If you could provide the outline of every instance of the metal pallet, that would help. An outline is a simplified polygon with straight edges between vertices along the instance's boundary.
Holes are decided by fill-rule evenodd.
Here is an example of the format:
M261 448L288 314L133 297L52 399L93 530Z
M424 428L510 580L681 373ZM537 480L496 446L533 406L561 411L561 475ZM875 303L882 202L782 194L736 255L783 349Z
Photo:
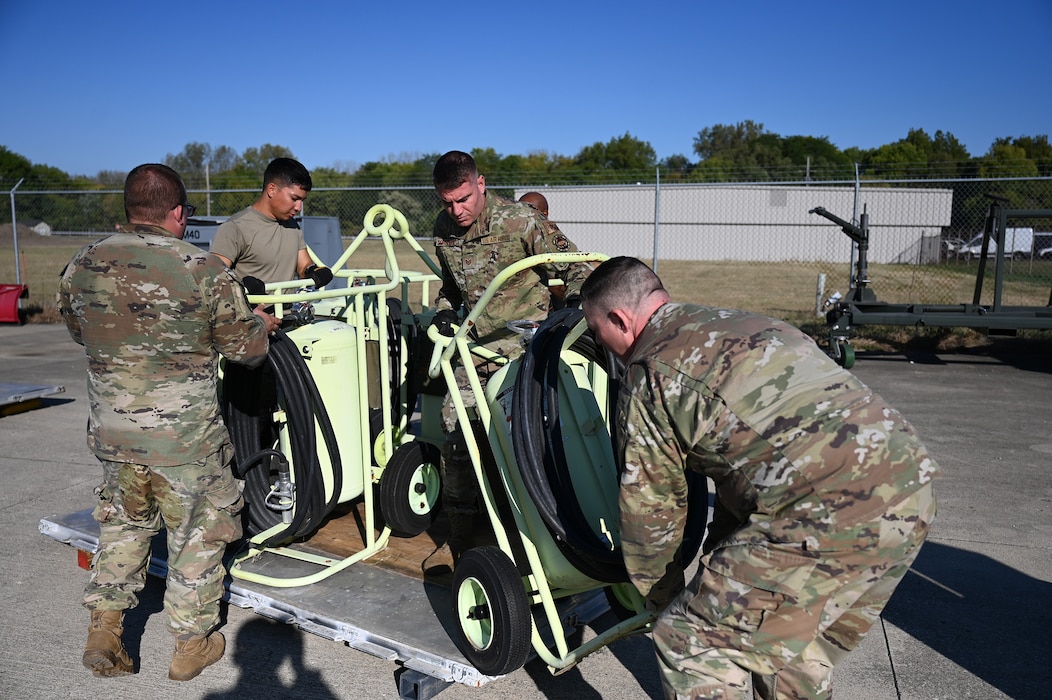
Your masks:
M451 640L454 627L448 588L386 570L366 562L361 562L312 585L292 588L279 588L227 578L227 602L253 611L265 617L290 624L327 639L342 642L355 649L404 666L398 678L400 697L409 700L427 700L453 682L478 688L496 678L482 674L470 665ZM42 518L38 530L52 539L92 554L98 547L98 527L89 509L62 516ZM562 621L569 628L592 622L609 609L601 590L567 599L560 606ZM261 570L281 578L304 573L292 570L307 564L283 557L263 557L253 564ZM162 543L151 558L149 573L162 578L168 573Z

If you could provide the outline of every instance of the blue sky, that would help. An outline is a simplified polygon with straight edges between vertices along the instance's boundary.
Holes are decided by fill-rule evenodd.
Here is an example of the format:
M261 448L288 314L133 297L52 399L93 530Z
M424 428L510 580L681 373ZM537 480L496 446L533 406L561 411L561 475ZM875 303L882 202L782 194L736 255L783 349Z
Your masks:
M953 133L975 157L984 154L996 137L1049 134L1052 116L1052 3L1047 0L914 0L785 2L768 0L623 3L566 0L531 4L309 1L276 3L216 0L175 3L0 0L0 67L3 75L0 144L32 160L86 176L159 160L195 141L244 149L270 143L287 146L306 166L348 168L362 163L489 146L504 155L541 151L572 156L583 147L628 133L653 145L659 159L680 153L695 161L693 139L705 127L751 120L780 135L826 136L839 148L871 148L904 138L912 128Z

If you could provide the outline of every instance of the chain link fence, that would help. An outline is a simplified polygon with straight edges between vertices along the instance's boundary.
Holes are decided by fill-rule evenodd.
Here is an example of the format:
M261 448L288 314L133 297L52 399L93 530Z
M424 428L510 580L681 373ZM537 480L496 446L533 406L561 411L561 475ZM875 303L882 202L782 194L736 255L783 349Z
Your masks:
M992 195L1004 198L1011 209L1052 209L1052 178L1001 179L808 181L783 183L666 184L658 181L598 186L556 186L489 183L489 190L515 199L528 190L539 191L548 198L551 217L580 249L615 255L633 255L655 265L675 298L760 312L795 322L815 318L823 296L849 290L857 246L838 226L810 211L819 206L851 223L866 211L870 225L869 284L880 300L892 303L971 303L978 269L977 252L966 245L982 232ZM121 191L20 191L16 189L0 208L0 284L26 283L30 291L21 308L43 311L44 320L58 320L52 313L59 272L77 248L112 231L125 218ZM306 201L304 215L335 217L346 240L360 232L365 214L374 204L385 203L401 211L427 250L432 224L442 205L432 187L425 186L373 188L315 188ZM1047 306L1052 286L1052 218L1038 217L1014 219L1007 224L1020 239L1005 263L1004 304L1027 306ZM253 203L259 190L189 191L199 217L226 217ZM986 295L992 295L993 265L987 265Z

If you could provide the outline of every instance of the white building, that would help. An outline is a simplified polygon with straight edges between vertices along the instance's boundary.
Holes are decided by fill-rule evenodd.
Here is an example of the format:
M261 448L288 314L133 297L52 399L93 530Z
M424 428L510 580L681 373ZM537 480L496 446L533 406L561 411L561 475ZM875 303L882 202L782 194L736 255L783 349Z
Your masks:
M855 195L854 187L787 185L662 185L656 195L653 184L634 186L532 188L548 198L550 216L581 250L600 250L609 255L628 255L648 260L654 257L656 233L658 259L762 261L823 261L841 263L851 259L851 239L832 222L809 211L820 206L847 222L853 218ZM859 208L869 213L870 263L924 263L937 261L940 230L951 223L952 191L948 189L861 187ZM529 189L523 188L515 190L516 199Z

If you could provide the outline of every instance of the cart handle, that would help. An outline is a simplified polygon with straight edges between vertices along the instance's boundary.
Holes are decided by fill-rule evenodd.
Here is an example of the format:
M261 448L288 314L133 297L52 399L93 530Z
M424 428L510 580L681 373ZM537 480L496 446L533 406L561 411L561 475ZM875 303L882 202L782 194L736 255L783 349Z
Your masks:
M573 253L548 253L530 256L507 266L498 273L485 290L440 356L436 352L427 372L431 378L437 378L441 371L441 363L450 361L456 349L457 341L465 338L475 326L477 318L496 293L508 280L523 270L544 264L566 264L586 262L605 261L610 256L600 253L571 252Z

